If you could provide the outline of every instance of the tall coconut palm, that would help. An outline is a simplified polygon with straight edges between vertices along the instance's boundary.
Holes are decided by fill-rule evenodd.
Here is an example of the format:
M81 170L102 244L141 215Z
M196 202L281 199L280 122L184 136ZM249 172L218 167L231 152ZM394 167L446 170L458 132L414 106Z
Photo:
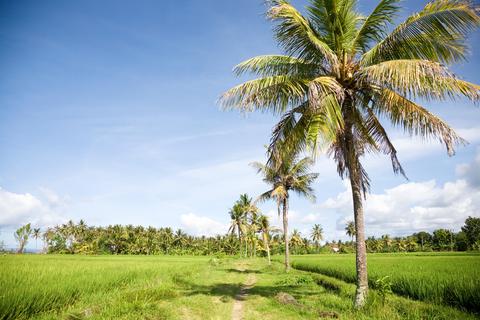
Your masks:
M355 227L355 223L353 221L349 221L346 226L345 228L346 234L350 237L352 242L353 242L353 238L354 238L356 234Z
M285 244L285 270L288 272L290 268L289 255L288 220L288 211L290 190L313 201L315 200L315 196L311 186L314 180L318 177L317 173L308 172L313 164L312 158L304 158L298 161L296 155L284 155L282 159L275 162L270 162L265 165L257 162L251 164L263 175L263 179L267 184L271 185L271 189L260 195L257 201L263 201L273 199L277 202L277 206L279 217L282 210L284 240Z
M323 229L319 224L315 224L312 229L311 234L311 239L315 244L318 252L319 248L319 244L322 239L323 241Z
M234 72L239 75L252 72L260 77L234 87L222 95L220 101L225 108L235 108L244 111L270 111L284 116L274 129L270 146L270 154L274 155L283 148L293 152L306 149L317 150L322 146L336 162L339 175L350 180L356 231L356 254L357 286L355 304L358 308L364 305L368 289L363 204L362 198L369 189L370 180L360 160L365 153L383 153L390 156L394 172L404 174L395 149L381 121L386 121L412 135L437 139L444 143L449 154L453 154L455 145L464 142L449 125L413 100L445 100L461 96L478 101L480 97L480 87L459 78L450 71L448 65L466 59L466 35L480 25L479 12L469 0L434 0L392 29L391 24L400 7L399 0L381 0L371 13L365 17L357 11L356 0L311 0L304 16L285 0L272 0L267 16L275 22L274 35L287 55L271 55L254 57L236 66Z

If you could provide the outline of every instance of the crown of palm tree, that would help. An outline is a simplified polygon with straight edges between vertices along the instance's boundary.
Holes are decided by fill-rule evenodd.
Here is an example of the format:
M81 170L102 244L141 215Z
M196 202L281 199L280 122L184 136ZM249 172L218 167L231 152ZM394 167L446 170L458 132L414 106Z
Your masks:
M315 224L312 229L311 235L311 239L314 241L319 241L323 240L323 229L319 224Z
M464 96L478 102L480 95L480 87L456 77L449 69L448 65L465 59L467 50L465 39L468 32L480 25L480 18L477 9L468 0L439 0L428 3L423 10L410 16L390 32L389 27L399 10L399 0L382 0L367 18L356 12L356 0L311 0L307 8L307 14L303 15L286 0L273 0L267 16L277 24L274 29L275 37L287 55L270 55L254 57L236 66L234 70L237 75L250 73L260 76L228 90L219 100L225 108L237 108L243 111L262 110L284 115L274 129L269 154L274 155L281 148L294 152L305 149L317 150L319 146L326 145L329 153L336 161L339 174L345 178L352 170L360 172L363 193L369 190L369 177L357 158L368 152L380 152L390 156L394 172L405 175L397 156L397 152L380 120L385 120L413 135L441 140L451 155L454 151L454 145L465 142L445 122L414 101L417 97L426 100L442 100Z
M298 195L303 196L313 201L315 200L314 190L311 186L314 180L318 177L318 173L310 173L309 170L313 164L313 160L307 157L297 161L297 155L288 156L284 156L281 161L271 162L264 164L257 162L250 164L257 169L257 171L263 175L263 180L273 187L259 196L256 201L265 201L271 199L276 199L278 203L288 196L289 191L295 191Z
M345 229L347 235L351 237L355 236L356 231L355 230L355 223L353 221L349 221L346 226Z

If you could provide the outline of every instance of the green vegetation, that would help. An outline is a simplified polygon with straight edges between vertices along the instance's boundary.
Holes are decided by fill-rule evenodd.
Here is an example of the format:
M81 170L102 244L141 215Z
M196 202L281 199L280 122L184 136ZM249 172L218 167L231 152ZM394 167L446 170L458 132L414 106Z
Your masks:
M466 253L437 253L433 254L372 254L368 256L370 286L377 288L386 284L380 280L387 276L391 285L391 289L394 293L415 299L450 305L476 312L480 312L480 254ZM355 282L355 255L311 255L309 256L296 256L292 264L294 268L323 274L353 283Z
M276 256L269 267L265 258L240 259L220 257L122 256L26 255L7 255L0 257L0 319L219 319L231 319L233 304L242 284L248 279L253 279L253 285L243 303L243 318L248 319L318 319L321 313L335 314L341 319L475 319L475 315L463 312L457 309L421 301L415 301L384 292L372 290L366 308L359 310L353 309L352 300L355 294L355 285L324 275L295 270L285 273L281 261L283 256ZM434 260L449 257L452 263L458 258L458 264L464 265L464 256L435 256L423 257L433 266L437 266ZM293 304L284 304L278 301L277 295L282 292L292 295L297 301ZM331 260L330 256L325 255L317 258ZM338 256L348 258L354 256Z
M285 259L284 262L286 271L290 270L289 253L288 213L290 193L294 192L298 195L314 200L315 196L312 186L314 180L318 177L318 173L311 173L310 170L314 163L312 159L308 158L304 158L299 160L294 153L289 156L283 155L281 161L270 162L265 165L258 162L253 163L253 165L263 177L263 181L269 185L270 189L259 196L258 201L274 200L277 204L278 214L282 213ZM299 235L292 234L292 245L300 244Z

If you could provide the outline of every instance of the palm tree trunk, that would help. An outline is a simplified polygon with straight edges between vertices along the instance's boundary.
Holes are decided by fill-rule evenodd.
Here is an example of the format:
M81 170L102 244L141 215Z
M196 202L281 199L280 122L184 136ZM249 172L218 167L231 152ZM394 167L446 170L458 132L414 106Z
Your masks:
M356 236L356 240L355 244L356 250L356 266L357 286L355 300L355 307L360 308L365 305L368 292L367 258L366 253L365 233L364 226L364 216L362 202L362 196L360 182L360 178L358 170L350 170L350 178L353 201Z
M268 265L271 265L271 263L270 250L268 240L268 236L264 233L263 237L265 246L267 253L268 261Z
M285 249L285 269L287 273L290 269L289 254L289 250L288 229L288 194L283 200L283 222Z
M246 259L248 256L248 239L245 235L244 237L245 245L245 255L244 255Z

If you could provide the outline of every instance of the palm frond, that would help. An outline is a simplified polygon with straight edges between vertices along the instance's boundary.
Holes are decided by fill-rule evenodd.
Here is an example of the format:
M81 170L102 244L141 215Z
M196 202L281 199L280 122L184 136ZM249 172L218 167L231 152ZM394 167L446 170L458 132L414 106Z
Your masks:
M369 107L368 110L368 117L366 121L366 126L372 138L376 141L379 148L383 153L389 155L391 160L393 170L396 174L400 173L406 178L408 179L404 170L400 162L397 157L397 151L388 136L387 132L373 112Z
M355 11L356 5L356 0L339 0L335 1L319 0L312 0L310 5L306 7L310 14L309 17L315 28L321 36L333 51L336 52L337 56L341 57L345 51L350 51L354 39L357 32L356 27L361 18L359 14Z
M480 86L459 79L445 67L438 63L425 60L407 60L395 60L382 62L362 69L359 73L360 82L364 79L374 86L387 87L409 98L418 98L444 100L448 98L453 99L459 96L464 96L474 101L480 100Z
M282 0L275 0L272 7L268 10L267 15L270 19L278 23L274 30L276 38L287 54L298 57L307 61L322 61L326 68L337 65L337 57L330 47L325 43L315 31L308 20L303 17L288 1Z
M439 0L430 2L421 12L412 15L396 28L385 38L363 55L361 65L368 65L384 61L399 59L424 59L448 64L465 59L466 47L465 40L467 33L480 25L480 17L476 8L467 0Z
M454 155L454 146L458 144L464 144L467 142L455 133L451 127L438 117L434 115L424 108L393 91L389 89L384 88L375 93L373 99L372 109L376 114L387 117L394 126L398 126L402 128L411 135L415 135L424 138L435 138L445 145L449 155Z
M358 31L353 44L354 48L359 50L365 52L371 42L377 42L381 40L385 37L388 24L393 22L393 20L400 8L399 5L400 0L381 0L369 16L364 19L362 24Z
M263 77L272 76L289 75L307 77L313 77L319 73L323 72L322 66L312 62L307 62L301 59L290 56L280 55L264 55L251 58L241 63L234 67L233 72L238 76L248 73L256 74Z
M222 106L226 109L239 109L246 112L257 110L270 110L275 113L280 113L285 111L289 105L297 105L305 100L309 80L287 76L272 76L251 80L232 88L223 94L219 100Z

